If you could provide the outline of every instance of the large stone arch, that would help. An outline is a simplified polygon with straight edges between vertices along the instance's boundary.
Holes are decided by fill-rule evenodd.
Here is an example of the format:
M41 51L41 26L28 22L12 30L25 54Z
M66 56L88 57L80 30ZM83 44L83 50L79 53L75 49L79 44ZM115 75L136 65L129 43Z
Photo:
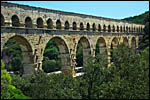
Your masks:
M13 35L8 38L7 39L4 43L5 44L10 38L13 38L15 41L16 39L16 41L19 45L21 49L22 53L22 55L23 59L22 59L24 63L24 67L23 65L24 69L24 74L32 74L34 72L35 68L34 61L33 48L29 41L28 41L26 37L19 35ZM4 49L4 44L3 46ZM3 49L2 50L3 52Z
M111 60L109 61L113 62L113 57L112 59L113 51L112 53L113 49L117 48L117 47L119 43L119 39L116 37L114 37L111 42L110 54Z
M62 68L61 69L64 73L68 74L72 72L71 64L71 60L69 50L68 44L66 42L63 38L58 36L53 36L55 37L50 38L47 42L46 44L49 42L48 41L53 40L56 44L59 50L59 55L61 59L61 64ZM45 48L46 46L45 44Z
M83 66L87 60L91 55L92 51L91 52L91 47L90 42L87 37L83 36L79 38L81 39L78 40L78 45L79 43L80 42L83 48ZM77 44L76 46L75 53L77 50Z
M99 54L102 55L108 55L106 43L105 39L103 37L99 37L96 43L98 43L99 47Z
M134 37L133 36L131 42L131 46L135 51L136 49L136 38Z
M129 43L127 37L124 37L123 39L123 43L125 43L128 47L129 45Z
M17 15L13 15L11 18L12 26L19 27L20 26L19 17Z
M32 28L33 27L32 22L32 21L31 17L26 17L25 22L25 27Z

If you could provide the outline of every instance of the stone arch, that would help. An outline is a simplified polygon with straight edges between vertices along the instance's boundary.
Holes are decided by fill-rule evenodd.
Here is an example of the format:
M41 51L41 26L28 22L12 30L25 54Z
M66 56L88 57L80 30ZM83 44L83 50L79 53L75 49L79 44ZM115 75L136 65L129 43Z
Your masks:
M83 66L87 60L90 55L91 57L91 51L90 42L87 38L83 36L83 37L80 38L78 42L79 45L79 41L80 42L83 48ZM77 45L76 47L76 52L77 50Z
M119 26L117 26L117 32L119 32Z
M69 22L67 20L65 23L65 29L68 30L70 26L69 27Z
M111 42L111 46L110 50L111 48L110 53L111 60L109 61L113 62L113 56L112 58L113 52L112 53L113 49L117 48L117 47L119 43L119 41L117 37L114 37Z
M77 30L77 26L76 22L73 22L73 30Z
M129 43L127 37L124 37L123 39L123 43L125 43L128 47L129 45Z
M90 24L88 22L86 27L87 31L90 31Z
M117 37L114 37L111 42L112 49L117 47L117 46L119 43L119 41Z
M123 32L126 32L126 29L124 25L123 30Z
M131 41L131 46L135 51L136 49L136 38L134 36Z
M112 26L108 25L108 32L111 32L111 27Z
M82 22L80 24L80 30L84 30L84 26Z
M99 37L101 38L98 38L97 42L99 46L99 54L103 55L107 55L108 53L107 54L106 42L104 38L103 37Z
M93 23L92 28L93 31L96 31L96 27L95 23Z
M115 32L115 26L113 24L112 31Z
M122 30L122 26L120 26L120 32L124 31Z
M101 26L102 25L98 24L98 31L102 32L101 31Z
M43 28L44 24L43 25L43 20L40 16L37 20L37 28Z
M32 19L30 17L26 17L25 22L25 27L32 28Z
M103 28L103 32L106 32L106 25L104 23Z
M68 46L64 39L60 38L62 37L54 36L56 37L53 37L48 41L53 40L55 42L59 50L59 55L61 59L61 64L62 68L61 69L64 73L68 74L71 73L72 69L71 68L71 61L70 57L69 50Z
M47 28L49 29L53 29L53 23L52 19L49 18L47 21Z
M19 19L17 15L13 15L11 18L12 24L12 26L19 27L20 24Z
M130 27L128 27L128 32L131 32Z
M58 19L56 22L56 29L61 29L61 21Z
M5 43L11 38L13 38L15 41L16 39L16 41L19 45L21 49L22 53L22 55L24 63L23 68L24 66L24 74L32 74L33 73L35 69L34 60L33 50L31 45L27 39L23 36L17 35L13 35L15 36L11 36Z
M126 32L128 32L128 26L126 26Z
M1 13L1 26L4 26L5 24L5 20L3 15Z

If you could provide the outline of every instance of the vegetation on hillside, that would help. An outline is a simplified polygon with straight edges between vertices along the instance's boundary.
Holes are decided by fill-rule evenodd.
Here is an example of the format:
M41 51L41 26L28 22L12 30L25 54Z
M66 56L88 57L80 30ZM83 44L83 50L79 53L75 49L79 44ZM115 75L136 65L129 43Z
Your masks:
M145 24L144 21L147 16L149 16L149 11L146 11L145 13L135 16L122 19L123 20L124 20L137 24Z

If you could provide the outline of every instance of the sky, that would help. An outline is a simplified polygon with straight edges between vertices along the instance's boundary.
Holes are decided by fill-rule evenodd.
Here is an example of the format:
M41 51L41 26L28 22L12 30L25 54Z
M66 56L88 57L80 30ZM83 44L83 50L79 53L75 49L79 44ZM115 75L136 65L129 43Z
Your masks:
M91 15L104 17L116 19L122 19L128 17L135 16L144 13L145 11L149 11L149 1L9 1L7 2L22 4L38 7L46 8L50 9L59 10L70 12L73 12L78 13Z

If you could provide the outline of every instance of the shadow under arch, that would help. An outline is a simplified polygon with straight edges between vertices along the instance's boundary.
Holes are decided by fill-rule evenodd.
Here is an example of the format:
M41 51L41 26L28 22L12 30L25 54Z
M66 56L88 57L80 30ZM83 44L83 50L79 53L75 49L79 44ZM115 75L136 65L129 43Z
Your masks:
M107 56L108 54L106 46L106 42L104 38L103 37L99 37L96 43L96 48L95 55L99 54L102 55Z
M91 51L90 42L87 38L83 36L83 37L80 38L76 47L76 59L77 57L76 61L78 66L79 60L81 60L81 62L80 66L77 67L79 67L83 66L87 60L91 55ZM81 50L81 55L77 56L78 49L77 51L78 47L78 45L83 46L81 48L82 52ZM83 57L79 59L79 56L81 56Z
M23 66L24 72L23 70L23 74L32 74L34 72L35 68L34 61L34 57L32 48L30 44L26 38L22 36L18 35L13 35L15 36L10 37L5 43L3 47L2 53L5 47L6 42L7 43L9 39L13 39L18 43L20 48L21 48L21 53L23 62L24 62Z
M119 43L119 41L117 37L114 37L111 42L111 48L110 52L111 62L113 62L113 56L112 58L113 54L113 49L117 48L117 47Z

